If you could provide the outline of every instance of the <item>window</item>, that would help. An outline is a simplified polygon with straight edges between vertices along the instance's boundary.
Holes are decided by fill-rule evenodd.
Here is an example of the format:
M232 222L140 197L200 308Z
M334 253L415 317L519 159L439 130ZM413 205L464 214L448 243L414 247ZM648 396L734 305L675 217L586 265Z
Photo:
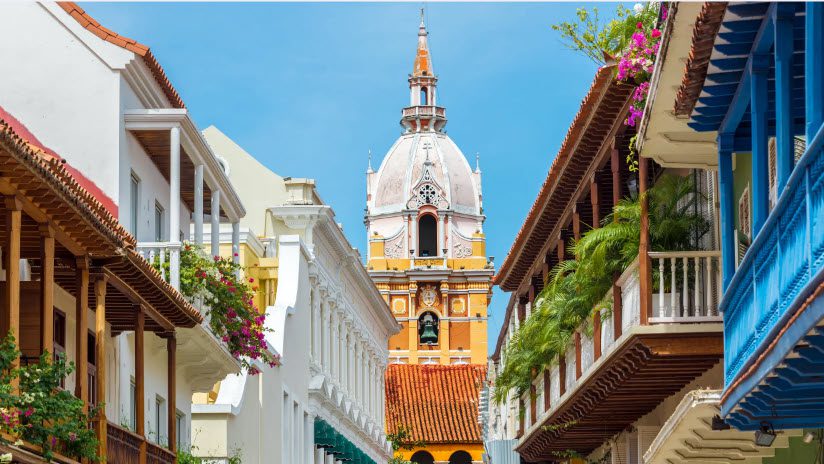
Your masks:
M66 317L64 313L55 309L54 312L53 337L54 351L53 355L56 360L58 356L65 356L66 336ZM65 379L61 377L60 384L60 388L65 388Z
M424 105L424 106L428 104L428 95L426 86L421 88L420 101L420 105Z
M132 234L137 237L139 204L139 188L140 180L133 171L130 177L130 225Z
M185 441L183 438L185 434L186 417L184 413L176 409L176 441L177 449L185 449Z
M94 405L98 404L98 395L96 379L96 368L97 364L96 359L96 339L94 333L90 331L87 335L87 344L88 384L89 398L90 404Z
M472 464L472 458L470 454L465 451L461 450L455 452L450 456L449 460L449 464Z
M156 202L155 205L155 235L154 239L157 243L163 241L164 219L164 208L160 204Z
M137 419L136 413L137 397L136 382L134 377L131 377L130 382L130 402L129 421L130 427L132 431L136 431L137 429L136 425Z
M437 232L437 223L435 217L429 214L421 216L418 222L418 255L421 257L432 257L438 255L437 250L438 243Z
M434 458L429 452L425 451L416 451L412 456L410 461L414 464L434 464Z
M152 431L154 435L153 439L156 444L163 444L161 440L165 437L162 433L162 426L164 422L165 399L160 396L156 396L155 401L155 409L153 429Z

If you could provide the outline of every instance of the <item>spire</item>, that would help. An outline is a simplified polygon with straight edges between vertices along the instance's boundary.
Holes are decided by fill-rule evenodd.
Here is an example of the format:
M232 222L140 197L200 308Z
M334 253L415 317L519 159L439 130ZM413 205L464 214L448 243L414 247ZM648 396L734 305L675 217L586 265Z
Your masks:
M434 76L427 40L428 34L424 20L424 9L421 7L421 21L419 26L418 39L418 45L417 52L414 63L413 76Z
M374 171L371 164L372 156L371 149L369 149L368 152L368 161L367 174L375 173L374 172Z
M480 156L478 152L476 152L476 164L475 171L476 173L480 173L481 172L479 162Z

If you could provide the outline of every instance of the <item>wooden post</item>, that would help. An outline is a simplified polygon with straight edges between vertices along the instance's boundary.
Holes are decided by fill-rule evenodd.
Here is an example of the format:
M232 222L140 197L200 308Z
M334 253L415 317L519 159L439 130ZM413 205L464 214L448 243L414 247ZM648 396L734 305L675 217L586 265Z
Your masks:
M594 176L590 183L590 200L592 208L592 228L596 228L600 227L600 210L599 197L598 184Z
M21 346L20 333L20 269L19 265L21 250L22 220L22 204L18 199L12 196L6 196L4 200L6 211L6 240L2 248L4 266L6 275L4 298L5 313L2 318L2 333L0 337L4 338L11 333L17 346ZM12 362L11 369L19 367L19 357ZM19 380L15 378L12 382L12 388L16 390Z
M136 307L135 350L135 387L136 433L144 438L140 445L139 458L139 464L146 464L147 458L147 449L145 435L145 386L144 369L145 363L144 354L145 346L144 342L145 332L145 312L141 305L137 305Z
M48 224L40 224L41 241L40 252L41 265L40 286L40 301L41 305L40 312L40 353L47 352L54 355L54 306L53 302L54 294L54 266L55 248L54 229Z
M619 152L617 148L613 148L611 154L611 162L612 184L612 192L613 208L620 201L621 195L621 182L620 167Z
M639 195L641 203L640 233L639 250L639 280L640 302L640 325L648 325L652 304L652 297L651 286L652 282L651 267L649 256L649 207L647 195L648 183L648 160L643 157L639 157Z
M75 376L76 380L75 391L75 395L84 402L84 410L88 410L88 318L87 314L89 303L89 262L88 257L81 257L76 260L76 271L77 293L75 296L76 302L75 361L76 367Z
M174 453L177 451L176 444L177 439L176 422L176 341L175 334L172 332L167 340L167 380L168 384L167 391L168 398L167 402L168 406L168 412L167 416L168 422L167 428L168 432L168 449Z
M577 207L575 207L573 211L572 220L573 232L573 236L576 242L580 239L581 232L580 223L580 215L577 211Z
M557 248L557 256L559 263L565 260L565 247L563 238L559 236Z
M594 313L593 318L593 341L594 361L597 361L601 356L602 352L601 348L602 340L602 331L601 310L599 309Z
M98 456L106 458L107 454L107 418L104 405L106 400L107 385L106 366L106 307L105 305L107 278L104 274L96 278L94 288L96 305L95 312L95 321L96 365L97 370L96 375L97 397L99 410L97 424Z
M617 283L619 276L616 274L613 278L614 283L612 287L613 301L613 340L617 340L622 334L622 292L621 288Z
M563 396L566 391L566 362L565 353L559 354L559 396Z
M582 373L582 368L581 364L582 356L582 347L581 334L579 330L574 333L574 338L576 369L576 380L581 378Z
M551 408L551 373L549 369L545 368L543 372L544 390L544 410L547 411Z

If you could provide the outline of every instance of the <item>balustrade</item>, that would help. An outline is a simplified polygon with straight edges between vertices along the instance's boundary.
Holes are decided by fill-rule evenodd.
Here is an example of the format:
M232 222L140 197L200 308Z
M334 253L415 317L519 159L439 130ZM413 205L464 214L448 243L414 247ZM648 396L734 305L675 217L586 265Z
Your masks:
M648 319L650 325L673 324L690 324L722 322L718 312L719 290L721 275L719 251L689 251L685 252L649 252L654 272L652 290L653 302ZM636 259L617 280L616 285L620 288L621 312L605 307L598 311L600 323L598 327L593 326L593 317L583 323L563 354L563 365L557 359L549 368L549 386L550 410L558 405L562 399L571 395L582 381L601 366L601 360L612 355L618 346L641 329L641 300L638 264ZM616 338L616 317L620 317L621 334ZM611 301L613 293L611 289L604 301ZM547 411L539 404L539 416ZM596 343L600 343L600 357L596 351ZM533 385L544 386L536 379ZM536 416L531 423L540 422Z
M139 242L135 251L150 263L158 267L161 275L163 279L171 284L174 288L179 289L180 279L180 250L181 244L176 242Z

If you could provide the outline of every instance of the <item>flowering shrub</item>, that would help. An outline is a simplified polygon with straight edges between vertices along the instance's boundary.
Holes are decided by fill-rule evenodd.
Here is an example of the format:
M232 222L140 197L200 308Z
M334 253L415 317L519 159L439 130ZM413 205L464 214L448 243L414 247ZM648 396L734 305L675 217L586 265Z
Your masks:
M63 455L97 461L97 441L93 430L87 426L98 414L94 408L87 413L83 412L83 402L69 392L59 388L60 384L74 369L74 363L67 364L62 356L52 361L50 353L43 353L38 362L24 367L12 368L12 361L20 356L13 337L9 335L0 342L0 404L4 405L0 411L0 432L41 447L43 451L43 457L50 460L58 450ZM12 388L12 382L16 379L19 385L18 389Z
M658 29L646 25L639 21L636 26L637 30L633 35L628 48L620 56L616 79L638 85L633 93L628 116L626 120L626 125L634 127L642 119L647 97L650 87L650 78L653 70L655 59L659 49L661 33Z
M279 358L269 352L265 337L266 332L271 330L265 327L266 313L258 310L254 303L254 294L256 290L253 279L244 280L239 278L241 267L231 259L216 257L210 259L199 248L186 243L181 250L180 269L181 292L189 299L202 301L209 317L209 323L213 333L225 343L233 356L240 361L249 374L254 375L260 372L252 363L258 360L273 367L279 365Z

